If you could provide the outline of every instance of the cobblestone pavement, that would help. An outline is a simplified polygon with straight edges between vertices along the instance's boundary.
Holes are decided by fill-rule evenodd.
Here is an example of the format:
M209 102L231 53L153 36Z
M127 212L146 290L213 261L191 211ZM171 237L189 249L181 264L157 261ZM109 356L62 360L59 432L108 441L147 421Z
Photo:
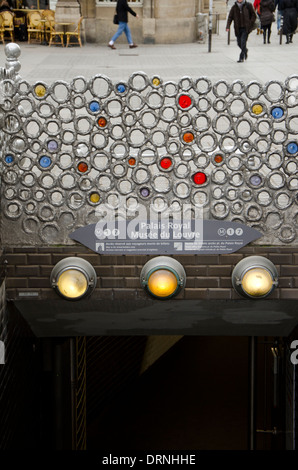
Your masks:
M228 38L225 28L226 21L222 19L219 23L219 32L212 35L211 52L208 46L208 37L204 43L157 45L141 45L136 49L130 50L124 42L117 44L117 50L112 50L102 44L85 44L82 48L76 47L62 48L58 46L45 46L34 44L20 43L21 51L20 59L22 66L20 73L23 79L33 82L37 80L42 80L49 84L57 79L69 81L78 75L82 75L88 78L96 74L104 74L113 80L126 80L133 72L142 71L150 76L157 74L164 80L177 80L186 75L194 78L205 75L213 81L224 79L231 81L239 79L247 83L252 80L258 80L264 83L271 79L283 80L288 76L297 73L296 57L298 52L298 35L294 36L293 44L286 45L284 39L281 45L275 22L272 26L271 44L263 44L263 38L254 31L249 37L248 44L249 52L247 61L243 63L237 63L239 52L232 28L229 45ZM4 66L5 62L4 49L2 45L0 52L0 66Z

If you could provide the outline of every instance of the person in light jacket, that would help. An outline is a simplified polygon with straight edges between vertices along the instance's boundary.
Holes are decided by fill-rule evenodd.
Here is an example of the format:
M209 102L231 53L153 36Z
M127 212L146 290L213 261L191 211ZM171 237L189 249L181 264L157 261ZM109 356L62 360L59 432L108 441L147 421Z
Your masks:
M226 30L229 31L232 21L234 21L234 27L235 35L237 39L237 43L241 51L238 62L242 62L247 59L248 55L247 42L248 36L253 29L254 24L256 19L256 14L252 4L245 0L237 0L232 7L229 13L226 26Z
M128 6L127 0L117 0L116 11L118 18L119 23L117 31L111 39L108 45L112 49L117 49L114 45L115 42L124 31L125 34L130 48L134 48L138 46L133 42L130 29L128 25L128 13L138 18L140 17Z

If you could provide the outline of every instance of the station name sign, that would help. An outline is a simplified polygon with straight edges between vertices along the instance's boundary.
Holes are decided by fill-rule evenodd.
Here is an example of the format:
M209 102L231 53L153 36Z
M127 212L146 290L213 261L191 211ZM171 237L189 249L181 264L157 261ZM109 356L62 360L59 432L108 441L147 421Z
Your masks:
M70 238L84 245L95 252L102 254L139 254L143 255L178 254L226 254L235 252L251 242L261 237L262 233L255 229L239 223L226 221L197 219L161 219L153 221L135 219L131 220L102 221L79 228L70 234Z

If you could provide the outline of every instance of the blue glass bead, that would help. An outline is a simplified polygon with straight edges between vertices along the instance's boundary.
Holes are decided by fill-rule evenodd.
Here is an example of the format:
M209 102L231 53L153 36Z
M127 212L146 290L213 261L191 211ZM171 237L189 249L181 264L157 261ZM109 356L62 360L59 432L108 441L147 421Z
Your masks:
M293 154L297 153L298 149L298 145L294 142L292 142L287 145L287 149L288 153Z
M117 84L117 89L119 93L124 93L126 89L124 85L123 84L119 84L118 86Z
M283 109L279 107L276 107L272 109L271 114L275 119L279 119L283 117L284 113L284 110Z
M94 112L98 112L100 110L100 106L98 102L96 101L92 101L91 103L90 101L89 107L90 111Z
M14 160L14 157L11 155L6 155L5 160L5 161L7 164L11 164Z
M50 157L46 156L42 156L39 161L40 166L43 168L47 168L51 165L52 161Z

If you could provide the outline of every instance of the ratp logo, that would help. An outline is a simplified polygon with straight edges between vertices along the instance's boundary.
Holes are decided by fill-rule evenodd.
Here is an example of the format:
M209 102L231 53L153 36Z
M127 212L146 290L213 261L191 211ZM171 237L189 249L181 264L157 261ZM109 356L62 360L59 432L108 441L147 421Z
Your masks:
M3 341L0 341L0 365L6 364L5 363L5 346Z

